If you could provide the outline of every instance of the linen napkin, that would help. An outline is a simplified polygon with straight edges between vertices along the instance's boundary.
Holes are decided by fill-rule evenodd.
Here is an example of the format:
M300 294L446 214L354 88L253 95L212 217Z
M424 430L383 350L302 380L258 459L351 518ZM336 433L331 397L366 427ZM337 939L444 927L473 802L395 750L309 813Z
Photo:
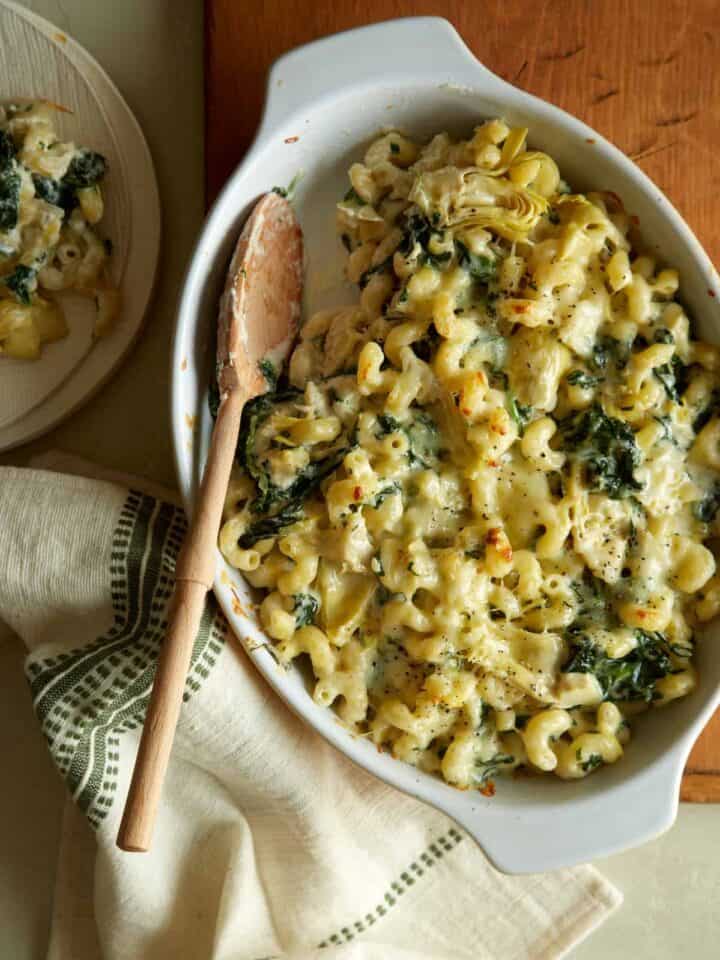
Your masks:
M50 954L52 960L176 960L270 960L335 960L518 960L560 957L591 931L621 902L621 895L591 866L526 877L507 877L494 870L471 838L443 815L376 781L334 750L290 712L256 672L210 597L195 644L177 735L151 853L124 854L114 846L166 620L176 554L186 528L179 505L142 487L42 470L5 468L0 469L0 617L26 642L26 670L37 718L76 809L66 810ZM94 877L81 852L90 846L80 811L95 830ZM92 882L94 909L87 902Z

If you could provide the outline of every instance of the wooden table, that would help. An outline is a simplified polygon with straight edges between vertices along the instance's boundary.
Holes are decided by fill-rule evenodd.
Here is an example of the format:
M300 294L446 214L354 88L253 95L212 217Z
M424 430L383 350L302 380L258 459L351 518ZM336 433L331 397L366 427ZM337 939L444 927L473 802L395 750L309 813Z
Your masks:
M452 21L476 56L498 75L580 117L613 141L651 176L684 215L715 263L720 262L720 105L720 2L713 0L550 0L533 4L523 0L450 0L444 3L405 0L225 0L206 0L206 145L208 198L212 200L250 143L260 117L267 68L282 52L318 37L377 20L410 15L441 15ZM713 718L692 752L683 781L682 800L720 802L720 713Z

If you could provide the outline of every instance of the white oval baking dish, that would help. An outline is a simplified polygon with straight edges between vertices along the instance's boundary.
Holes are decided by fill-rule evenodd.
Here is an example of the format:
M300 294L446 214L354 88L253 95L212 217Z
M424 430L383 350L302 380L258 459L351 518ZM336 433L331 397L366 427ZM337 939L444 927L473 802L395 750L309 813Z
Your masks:
M213 207L194 252L181 297L172 361L172 424L180 488L189 510L208 445L207 383L213 369L213 344L219 291L238 229L256 197L275 185L287 185L300 173L294 200L307 243L306 310L357 299L357 292L342 283L342 251L334 231L334 204L347 188L346 171L381 127L396 126L421 139L443 129L466 135L483 117L502 116L512 124L529 126L531 144L556 158L565 177L578 189L613 189L639 218L646 238L656 245L660 257L680 268L683 296L703 337L717 341L720 327L720 282L694 235L661 192L635 165L596 132L564 112L505 83L477 62L448 21L434 18L412 18L381 23L320 40L283 56L271 70L264 116L256 140ZM259 671L292 708L330 742L372 774L446 812L470 832L498 868L509 873L542 871L583 862L641 843L669 828L676 816L680 778L691 745L720 699L720 636L699 646L700 687L690 698L638 719L624 760L582 781L567 784L551 778L498 781L496 797L486 798L475 791L461 792L376 750L373 745L346 732L333 713L314 704L299 670L281 670L262 644L267 640L254 621L236 612L233 594L248 606L253 598L242 577L218 555L217 598Z

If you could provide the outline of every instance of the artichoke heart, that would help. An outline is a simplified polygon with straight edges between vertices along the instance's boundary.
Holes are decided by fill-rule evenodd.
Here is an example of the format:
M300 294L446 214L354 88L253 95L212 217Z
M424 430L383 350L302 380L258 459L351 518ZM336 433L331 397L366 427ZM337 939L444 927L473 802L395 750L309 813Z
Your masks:
M423 172L416 180L409 197L426 216L445 226L483 227L512 242L525 240L548 206L547 201L537 193L475 168L444 168L436 171Z

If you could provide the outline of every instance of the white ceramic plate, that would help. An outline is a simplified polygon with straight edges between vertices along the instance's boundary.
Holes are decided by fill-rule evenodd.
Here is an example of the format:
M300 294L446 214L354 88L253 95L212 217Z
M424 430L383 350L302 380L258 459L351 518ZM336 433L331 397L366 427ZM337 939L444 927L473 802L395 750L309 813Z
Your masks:
M0 0L0 100L43 97L71 109L71 113L58 113L56 125L59 135L104 153L110 166L103 192L107 209L99 230L113 241L112 274L122 293L123 303L120 320L109 336L96 342L91 338L95 308L81 297L66 296L63 304L70 327L70 336L58 343L46 345L39 360L31 363L0 357L0 451L17 446L49 430L89 398L113 373L137 339L152 291L159 252L160 222L159 194L148 147L135 118L111 80L87 52L55 26L9 0Z
M347 188L347 168L379 129L393 124L420 138L444 129L467 136L480 119L501 115L513 125L529 126L531 143L554 156L566 178L579 189L612 189L622 196L662 258L679 268L684 296L703 338L720 341L720 281L691 231L654 184L620 152L590 128L557 109L508 85L478 63L446 20L418 18L383 23L322 40L283 56L271 70L264 118L257 140L213 207L195 251L180 304L173 358L172 418L179 482L186 504L191 508L207 450L210 425L205 392L213 367L213 342L219 292L240 224L257 195L303 171L294 201L305 235L308 252L307 309L358 298L356 291L342 289L343 252L334 231L334 204ZM474 836L497 867L508 872L535 872L583 862L645 841L670 826L676 815L680 777L691 745L720 699L720 635L698 646L699 688L687 699L638 719L624 759L587 779L566 783L552 777L498 781L494 799L455 788L377 751L372 744L347 732L332 712L314 705L299 669L281 670L262 644L268 642L249 611L255 598L243 579L219 555L215 594L257 668L292 708L341 751L378 777L450 814Z

